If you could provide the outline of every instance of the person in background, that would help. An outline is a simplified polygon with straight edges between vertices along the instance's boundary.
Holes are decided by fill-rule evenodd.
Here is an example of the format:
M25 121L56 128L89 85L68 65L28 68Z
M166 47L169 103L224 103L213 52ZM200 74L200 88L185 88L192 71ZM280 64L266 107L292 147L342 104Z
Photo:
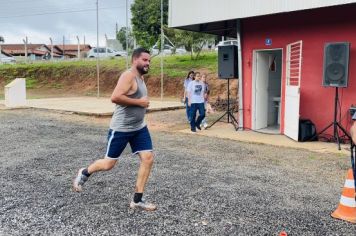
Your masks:
M184 96L183 94L184 103L186 107L186 114L188 122L190 122L191 121L190 116L190 106L188 104L188 87L190 83L190 82L194 80L194 71L189 71L187 76L185 80L184 81Z
M353 124L350 129L350 130L352 141L355 145L356 143L356 112L355 112L352 117L353 123Z
M211 107L209 103L209 99L210 89L207 80L207 76L206 74L202 74L201 79L205 86L205 92L204 105L206 113L211 113L212 111ZM202 124L205 130L208 126L207 122L206 117L202 120Z
M192 132L196 132L196 128L197 129L201 130L201 126L200 128L201 122L205 116L205 109L204 105L205 95L205 84L200 80L201 76L199 72L196 72L194 78L196 79L190 83L188 87L188 105L190 106L191 118L190 124ZM199 111L199 115L197 119L196 120L196 115L197 111Z

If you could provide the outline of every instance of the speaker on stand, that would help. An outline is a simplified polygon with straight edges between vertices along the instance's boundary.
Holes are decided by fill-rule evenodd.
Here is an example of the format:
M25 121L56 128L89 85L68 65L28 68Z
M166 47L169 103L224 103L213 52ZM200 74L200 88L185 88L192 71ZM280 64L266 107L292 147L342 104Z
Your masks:
M324 132L331 127L333 127L333 138L338 144L338 149L341 150L340 141L339 130L341 130L348 139L351 140L350 136L345 129L337 120L338 110L339 106L338 89L340 87L345 89L348 85L348 74L349 58L349 54L350 42L337 42L333 43L326 43L324 49L323 77L323 87L335 87L334 110L334 118L332 122L321 131L321 132L317 134L318 136Z
M238 122L234 116L230 109L230 79L234 79L238 78L238 69L237 50L237 46L235 45L226 45L222 46L218 46L218 73L219 79L226 79L227 81L227 92L228 96L227 101L227 108L226 112L209 126L205 129L207 129L211 127L225 116L227 115L227 119L228 123L231 123L232 123L236 131L238 130ZM230 121L231 118L231 122Z

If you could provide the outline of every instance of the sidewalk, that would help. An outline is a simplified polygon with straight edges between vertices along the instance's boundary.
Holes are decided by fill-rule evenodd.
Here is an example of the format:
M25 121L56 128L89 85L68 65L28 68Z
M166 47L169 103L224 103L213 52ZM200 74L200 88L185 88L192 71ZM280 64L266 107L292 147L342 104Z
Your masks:
M67 112L71 112L74 114L86 115L99 116L111 116L113 113L115 105L111 102L109 98L83 97L68 97L64 98L57 98L35 99L27 99L27 108L32 108L61 111ZM168 101L154 100L150 101L150 105L147 110L148 112L157 111L177 109L185 108L181 102L173 101ZM9 109L4 106L5 101L0 99L0 109Z
M322 153L334 153L338 155L345 156L350 155L350 145L341 145L341 149L339 152L337 143L315 142L297 142L284 135L263 134L251 131L235 131L234 127L230 124L219 122L207 130L203 130L193 134L187 126L187 129L176 131L178 132L195 135L200 135L217 138L223 138L237 141L270 145L293 148L304 149ZM31 99L27 100L28 108L32 108L68 112L75 114L94 116L111 116L114 109L114 104L112 104L109 98L81 97L73 97L69 98L58 98L36 99ZM154 100L150 102L150 106L147 112L177 109L184 108L182 103L175 101L166 101ZM9 109L4 106L4 100L0 100L0 110Z
M207 130L201 130L196 133L192 133L188 128L178 132L195 135L201 135L210 137L231 139L232 140L245 142L250 143L254 143L284 147L303 149L323 153L333 153L342 156L350 156L350 145L342 144L339 152L337 143L331 143L315 141L313 142L297 142L291 139L284 135L267 134L259 133L251 131L235 131L234 127L230 124L219 122L212 127Z

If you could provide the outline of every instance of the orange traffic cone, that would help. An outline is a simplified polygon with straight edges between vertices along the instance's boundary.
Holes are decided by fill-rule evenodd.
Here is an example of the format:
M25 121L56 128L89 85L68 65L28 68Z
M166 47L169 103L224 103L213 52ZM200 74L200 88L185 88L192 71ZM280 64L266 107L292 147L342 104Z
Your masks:
M347 173L347 177L342 193L341 197L340 202L337 209L331 214L332 217L343 220L348 221L352 223L356 223L356 208L355 193L355 189L353 173L352 169L349 169Z
M279 236L288 236L286 232L285 231L281 231L283 232L280 232Z

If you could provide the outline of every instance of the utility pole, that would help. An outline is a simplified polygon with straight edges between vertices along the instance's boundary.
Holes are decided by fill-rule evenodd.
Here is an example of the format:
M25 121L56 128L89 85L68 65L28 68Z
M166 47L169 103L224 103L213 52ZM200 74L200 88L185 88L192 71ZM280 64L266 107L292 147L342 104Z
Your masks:
M163 68L163 57L164 43L164 39L163 22L163 0L161 0L161 53L160 57L161 61L161 100L163 100L163 71L164 73Z
M107 55L105 55L107 58L108 43L108 38L106 33L105 35L105 54Z
M78 36L76 36L78 44L77 53L77 57L79 61L80 58L80 41Z
M63 54L63 61L65 58L65 36L63 36L63 46L62 44L63 48L62 52Z
M129 31L128 24L128 0L126 0L126 69L128 69L128 58L129 54L128 47L128 29Z
M98 0L96 0L96 9L97 25L97 48L96 46L97 53L96 60L97 76L97 98L99 98L100 94L99 81L100 83L99 72L99 14L98 7L99 9L99 4Z
M3 36L0 35L0 59L2 56L2 45L5 41ZM2 64L2 60L0 63L1 64Z
M51 62L53 59L53 41L51 37L48 39L50 39L51 51Z
M86 39L84 34L83 39L84 50L86 47ZM83 60L84 59L85 61L87 54L84 54Z
M27 35L23 41L25 46L25 61L27 64L28 59L27 46L28 42L28 38Z

